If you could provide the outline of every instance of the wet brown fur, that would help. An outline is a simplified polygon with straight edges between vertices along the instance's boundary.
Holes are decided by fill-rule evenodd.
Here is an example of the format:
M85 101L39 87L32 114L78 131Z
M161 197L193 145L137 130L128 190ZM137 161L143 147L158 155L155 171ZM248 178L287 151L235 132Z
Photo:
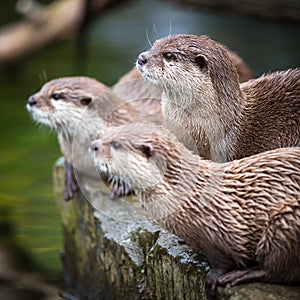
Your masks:
M153 218L160 219L164 226L197 249L202 249L207 256L211 265L207 278L207 291L213 294L217 284L224 285L228 283L232 285L252 281L258 281L274 283L300 284L300 148L283 148L272 150L228 163L215 163L202 159L188 150L167 130L160 127L126 125L108 129L101 139L93 142L94 160L97 166L133 185L143 205ZM113 143L117 142L118 148L113 149Z
M300 146L300 69L295 69L267 74L239 85L237 72L231 61L227 48L205 36L182 35L172 35L156 41L150 50L141 54L148 60L143 66L137 64L144 77L164 89L162 97L162 106L165 119L175 121L182 124L187 132L175 132L179 140L189 132L197 144L198 154L205 158L220 162L229 161L280 147ZM168 53L173 54L173 58L168 61L162 56Z

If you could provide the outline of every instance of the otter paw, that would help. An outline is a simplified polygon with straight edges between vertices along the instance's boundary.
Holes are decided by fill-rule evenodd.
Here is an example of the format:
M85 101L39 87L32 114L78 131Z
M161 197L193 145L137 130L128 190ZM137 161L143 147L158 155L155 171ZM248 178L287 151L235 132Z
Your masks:
M123 182L119 182L119 183L113 185L111 190L110 197L112 199L116 197L119 198L128 196L132 194L133 192L130 186L127 184Z
M217 295L217 274L216 274L210 270L207 275L205 283L205 287L206 295L207 299L210 300L215 299Z
M218 279L218 284L223 285L227 285L234 286L243 283L257 281L262 281L265 276L265 272L261 269L257 267L253 268L247 268L240 270L236 270L232 271L220 276Z
M206 285L205 284L205 288L206 296L207 300L212 300L216 298L217 296L217 291L216 286L214 287L210 287Z
M68 201L74 198L75 194L70 190L66 188L64 191L64 200L67 201Z
M67 163L66 166L66 171L64 197L65 200L68 201L74 198L76 193L79 189L79 187L75 174L74 170L72 165Z
M68 201L74 198L76 193L77 192L79 187L78 186L77 180L75 184L75 182L69 183L71 182L67 183L66 184L64 192L64 197L65 201Z

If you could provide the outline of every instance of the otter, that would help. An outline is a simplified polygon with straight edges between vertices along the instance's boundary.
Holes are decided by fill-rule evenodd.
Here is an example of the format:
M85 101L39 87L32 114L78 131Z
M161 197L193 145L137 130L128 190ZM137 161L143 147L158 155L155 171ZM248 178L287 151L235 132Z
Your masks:
M182 140L187 132L192 136L196 144L199 155L206 159L210 159L217 162L225 162L281 147L300 146L300 68L276 72L264 75L258 78L239 84L238 74L229 57L228 49L224 46L206 36L199 36L184 34L178 34L165 37L156 41L150 50L139 55L136 66L145 78L163 89L162 100L162 110L165 119L175 121L183 126L186 132L174 131L178 138ZM191 144L185 144L192 150ZM207 138L203 144L203 136ZM167 122L166 127L172 127Z
M119 96L127 101L141 99L161 98L162 90L159 86L153 84L148 80L143 77L136 67L133 67L130 71L123 75L111 89ZM246 63L238 54L234 52L227 48L229 57L238 74L238 79L240 83L246 82L254 77L250 68Z
M133 188L143 206L153 218L160 220L164 227L181 238L195 248L201 250L206 254L211 266L206 278L206 288L209 296L214 296L218 285L234 285L255 281L288 284L300 284L300 148L295 147L279 148L227 163L218 163L203 159L189 150L169 131L161 126L138 124L129 124L118 127L110 127L100 139L92 142L91 147L94 161L97 168L115 177L123 180Z
M160 99L148 101L145 99L137 99L128 103L116 96L112 90L97 80L88 77L81 76L65 77L52 80L43 85L40 91L28 98L27 109L34 120L51 128L57 131L61 151L66 161L66 179L64 196L65 200L73 199L78 188L78 184L75 175L73 166L75 165L77 170L82 171L87 174L94 176L92 165L88 160L84 158L90 142L103 132L106 127L112 125L120 125L134 120L137 118L145 118L151 121L159 123L162 118L160 106ZM113 185L112 195L119 197L128 194L129 190L121 183Z
M116 84L111 89L119 96L127 101L130 101L138 99L154 99L161 98L162 93L162 89L144 78L138 70L134 66L134 68L120 78ZM238 74L239 82L241 83L249 80L253 78L252 72L248 65L245 63L243 59L233 52L228 49L229 58L236 69Z

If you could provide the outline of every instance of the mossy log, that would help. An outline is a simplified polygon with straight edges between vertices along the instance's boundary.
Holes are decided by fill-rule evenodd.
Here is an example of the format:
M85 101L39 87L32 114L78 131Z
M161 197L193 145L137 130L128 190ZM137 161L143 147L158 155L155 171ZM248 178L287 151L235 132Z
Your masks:
M106 188L99 182L94 182L90 179L80 177L80 181L83 192L79 192L75 200L65 202L63 198L64 178L65 171L63 158L54 165L54 183L56 198L61 215L64 241L62 256L65 284L65 298L70 299L185 299L205 299L204 285L206 274L209 268L206 258L200 253L195 251L175 236L170 234L148 219L138 205L133 205L129 202L120 200L110 200ZM234 300L242 299L246 300L269 299L275 300L300 299L300 287L286 287L278 285L250 284L220 290L219 300L229 299Z

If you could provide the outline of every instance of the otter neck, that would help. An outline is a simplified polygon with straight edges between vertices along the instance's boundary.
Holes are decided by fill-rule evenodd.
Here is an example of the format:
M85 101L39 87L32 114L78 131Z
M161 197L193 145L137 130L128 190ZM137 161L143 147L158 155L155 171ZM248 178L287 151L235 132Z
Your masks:
M216 222L215 218L212 218L220 208L228 207L221 191L224 178L224 171L223 164L215 163L202 160L198 155L194 155L188 150L186 154L181 160L179 165L174 165L174 169L167 170L165 174L164 179L161 183L150 189L140 189L138 195L143 205L143 208L155 219L159 221L166 229L182 238L191 245L204 250L209 258L209 249L204 249L205 245L209 245L212 238L218 237L219 240L224 241L223 249L230 248L232 241L231 236L226 240L220 228L225 228L228 226L226 218L221 218ZM187 235L187 231L191 232L191 228L198 228L194 235ZM178 182L174 186L174 178L177 178Z
M216 87L212 85L201 90L195 90L188 88L179 93L173 89L164 89L162 96L162 109L164 117L181 123L194 138L201 129L204 132L208 139L210 147L210 156L208 157L201 153L199 155L206 159L210 159L217 162L224 162L232 160L235 152L234 147L236 140L240 133L240 125L243 121L244 111L244 96L237 83L233 88L230 86Z
M80 117L75 120L69 120L68 124L58 127L58 132L60 136L71 143L75 140L78 144L81 140L83 143L92 138L95 138L97 135L102 136L103 132L107 127L107 122L100 117L98 115L96 112L90 112L86 111L81 114Z
M186 155L176 156L172 153L168 158L167 167L164 173L162 180L154 186L142 188L139 188L137 192L144 207L155 219L165 219L182 208L191 198L195 196L197 191L197 198L202 195L205 196L206 187L212 177L210 171L209 163L206 161L201 161L201 168L199 168L200 162L200 158L198 155L194 155L185 148L182 148Z

